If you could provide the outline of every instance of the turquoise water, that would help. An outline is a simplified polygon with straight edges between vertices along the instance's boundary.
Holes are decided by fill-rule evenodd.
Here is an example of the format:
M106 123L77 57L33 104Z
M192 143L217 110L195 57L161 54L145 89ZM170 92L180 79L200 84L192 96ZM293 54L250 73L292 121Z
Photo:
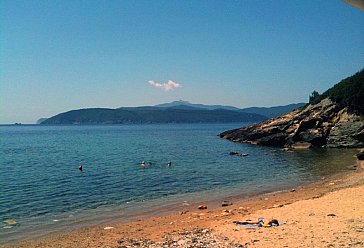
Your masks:
M0 221L0 244L84 226L103 223L118 218L124 218L146 214L152 210L171 209L183 201L205 201L239 195L247 195L284 189L315 180L328 174L345 170L354 152L349 150L310 150L291 153L284 152L277 148L261 147L245 144L240 144L221 139L217 136L220 132L244 125L245 124L178 124L142 125L78 126L0 126ZM248 157L228 156L229 151L248 153ZM153 164L144 169L139 166L141 161ZM78 170L79 163L83 163L83 173ZM16 225L5 222L10 219L16 221ZM172 167L168 168L167 161L172 160Z

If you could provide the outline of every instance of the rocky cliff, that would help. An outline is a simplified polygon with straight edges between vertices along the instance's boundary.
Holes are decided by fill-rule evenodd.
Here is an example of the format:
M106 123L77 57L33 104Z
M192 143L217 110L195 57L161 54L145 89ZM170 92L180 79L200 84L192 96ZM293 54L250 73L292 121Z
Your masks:
M302 110L296 110L288 113L257 124L228 131L221 133L220 137L236 142L241 142L269 146L274 146L292 148L327 147L345 147L349 148L360 147L364 147L364 121L361 117L349 113L347 107L342 107L327 98L316 104L309 105Z

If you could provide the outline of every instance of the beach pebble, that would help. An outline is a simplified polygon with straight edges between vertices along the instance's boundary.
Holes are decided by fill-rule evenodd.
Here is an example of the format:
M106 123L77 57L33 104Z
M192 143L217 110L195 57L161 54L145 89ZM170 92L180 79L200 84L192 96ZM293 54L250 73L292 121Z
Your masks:
M199 204L198 209L203 210L203 209L207 209L207 206L205 205L200 205Z

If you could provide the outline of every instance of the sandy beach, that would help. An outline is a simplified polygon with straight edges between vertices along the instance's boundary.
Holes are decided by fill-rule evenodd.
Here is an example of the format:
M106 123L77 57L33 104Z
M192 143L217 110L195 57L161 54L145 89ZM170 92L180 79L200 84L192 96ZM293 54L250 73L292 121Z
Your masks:
M220 207L211 207L206 202L207 209L199 210L196 205L181 204L180 211L173 214L145 218L125 223L120 220L101 226L91 227L66 233L50 235L38 240L29 240L6 247L132 247L272 247L364 247L364 176L364 161L358 161L349 172L338 174L315 183L282 192L276 192L252 197L248 199L235 199L230 206ZM261 217L267 220L276 219L283 225L271 227L262 227L238 225L233 221L250 221L254 222Z

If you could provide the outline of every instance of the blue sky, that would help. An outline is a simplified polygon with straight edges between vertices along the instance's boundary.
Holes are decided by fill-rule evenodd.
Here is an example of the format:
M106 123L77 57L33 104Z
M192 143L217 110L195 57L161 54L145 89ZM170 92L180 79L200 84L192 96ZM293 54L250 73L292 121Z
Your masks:
M232 105L237 107L272 106L307 101L309 94L314 90L322 92L344 78L353 74L364 67L364 12L339 1L265 0L217 1L208 0L180 1L138 1L57 1L27 1L1 0L0 5L0 123L34 123L39 117L47 117L73 109L92 107L110 107L152 105L182 99L195 103ZM150 80L163 86L170 80L180 85L169 90L151 85Z

